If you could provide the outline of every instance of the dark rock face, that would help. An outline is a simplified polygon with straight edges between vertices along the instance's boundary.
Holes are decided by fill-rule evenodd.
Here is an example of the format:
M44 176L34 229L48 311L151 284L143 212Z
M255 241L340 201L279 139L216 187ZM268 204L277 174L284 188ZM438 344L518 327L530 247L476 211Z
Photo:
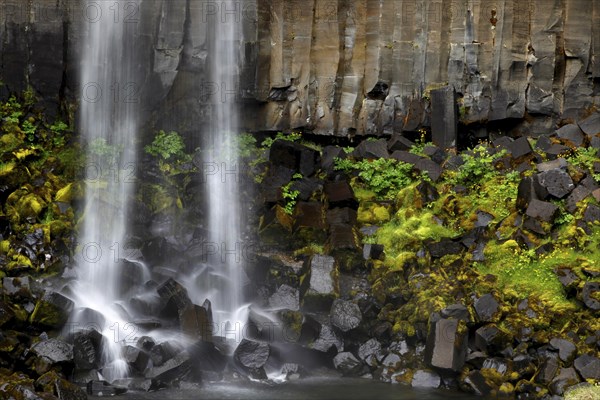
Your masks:
M269 152L269 160L273 165L280 166L296 171L307 177L313 175L319 163L319 154L314 150L295 142L278 139L273 142Z
M104 338L101 333L94 329L80 331L75 333L74 337L73 346L74 360L76 368L83 370L99 368L101 366L102 358L102 347Z
M387 143L384 139L380 139L375 141L362 141L356 148L353 153L353 156L359 159L369 159L388 158L389 156Z
M163 363L159 366L156 366L146 371L145 376L168 385L172 382L186 375L189 371L191 367L191 360L188 351L182 351L172 358Z
M431 91L431 106L432 114L437 116L431 120L432 138L433 143L443 148L455 147L457 143L458 119L458 114L456 104L456 94L454 86L445 86L445 87Z

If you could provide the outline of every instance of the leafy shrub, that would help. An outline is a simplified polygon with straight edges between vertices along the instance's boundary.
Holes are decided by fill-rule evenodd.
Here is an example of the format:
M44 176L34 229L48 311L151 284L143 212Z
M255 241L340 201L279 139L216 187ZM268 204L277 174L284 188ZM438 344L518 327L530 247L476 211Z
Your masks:
M149 154L160 158L164 160L181 160L186 158L185 149L185 145L181 136L176 132L172 131L167 133L161 129L151 144L144 147L144 150Z
M343 159L335 158L335 169L350 173L356 171L358 172L358 176L364 184L380 198L388 199L392 199L399 190L410 184L413 180L412 165L392 159L386 159L382 158L373 160L367 160L355 161L348 159Z

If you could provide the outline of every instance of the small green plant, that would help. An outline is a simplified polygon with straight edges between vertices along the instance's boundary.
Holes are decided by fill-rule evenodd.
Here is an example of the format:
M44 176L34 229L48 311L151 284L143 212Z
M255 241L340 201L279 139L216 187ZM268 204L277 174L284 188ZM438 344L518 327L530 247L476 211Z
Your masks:
M293 181L292 181L282 187L281 190L282 196L285 202L285 204L283 208L285 213L289 215L292 215L297 202L297 198L301 192L297 190L292 190Z
M260 144L264 148L270 148L275 141L278 140L284 140L291 141L293 142L298 141L302 138L301 134L297 132L293 132L289 134L285 134L281 132L278 132L275 137L276 138L267 138Z
M585 148L581 147L576 149L568 159L571 164L575 166L583 169L587 172L592 174L593 178L600 183L600 174L596 173L593 173L594 169L594 163L600 161L600 159L598 156L598 150L592 147Z
M494 165L497 160L505 155L507 151L503 150L492 155L485 146L477 146L469 152L464 153L463 156L464 164L460 166L458 172L452 176L449 183L454 184L460 184L471 187L498 175Z
M119 156L123 149L118 146L109 144L105 138L97 138L88 144L88 148L89 152L94 156L104 161L114 162Z
M246 158L255 157L257 150L256 145L257 141L255 137L248 133L243 133L236 137L237 144L238 148L238 154L240 158Z
M392 159L381 159L355 161L348 159L343 159L335 158L335 169L347 172L358 171L358 176L364 184L380 198L385 199L393 199L398 191L408 185L413 181L412 165Z
M35 140L35 135L37 127L30 121L29 120L25 120L22 125L22 130L24 134L25 132L28 141L30 142L34 142Z
M145 146L144 149L148 154L159 157L163 160L180 160L184 159L186 155L184 151L185 149L185 145L181 136L176 132L172 131L168 133L162 130L160 130L151 144Z

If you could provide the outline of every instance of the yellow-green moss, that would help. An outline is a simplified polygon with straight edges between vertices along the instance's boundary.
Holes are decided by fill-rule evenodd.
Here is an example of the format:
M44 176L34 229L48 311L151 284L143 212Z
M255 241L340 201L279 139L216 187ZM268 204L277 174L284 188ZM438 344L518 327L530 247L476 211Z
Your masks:
M586 386L582 387L578 387L570 390L568 388L565 394L565 400L595 400L600 398L600 385L597 384L595 385Z

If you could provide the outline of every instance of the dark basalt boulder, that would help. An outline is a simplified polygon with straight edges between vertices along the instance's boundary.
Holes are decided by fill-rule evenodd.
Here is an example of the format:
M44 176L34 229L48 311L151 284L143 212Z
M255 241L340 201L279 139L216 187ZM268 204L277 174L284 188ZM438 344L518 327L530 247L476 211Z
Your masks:
M319 153L315 150L301 144L286 140L277 139L273 142L269 151L269 160L271 164L288 168L300 173L305 177L308 177L314 174L319 164Z
M573 365L582 378L586 380L588 379L592 379L597 381L600 380L600 358L588 354L584 354L574 360Z
M598 300L600 293L600 282L586 282L581 291L581 299L586 307L594 311L600 311L600 300Z
M235 363L248 374L255 379L266 379L266 374L264 370L264 367L270 357L271 351L270 344L258 342L243 339L234 352L233 358Z
M299 290L283 283L277 290L268 300L269 306L272 309L286 309L294 311L298 311L300 308L300 299Z
M192 361L188 352L184 350L166 361L159 366L155 366L147 370L145 374L145 378L149 378L166 385L170 385L175 381L180 379L187 375L191 367Z
M49 339L36 343L31 347L31 351L39 357L43 357L53 364L67 362L72 362L74 358L73 351L73 345L70 344L58 339Z
M540 185L546 189L548 193L556 198L561 199L565 197L572 192L575 186L572 179L567 172L561 169L553 169L548 171L539 173L538 177Z
M329 181L324 184L324 191L330 208L337 207L348 207L355 210L358 208L358 202L350 185L345 179L341 181Z
M488 293L489 294L484 295L477 299L474 303L474 308L479 321L484 322L490 322L496 320L498 316L500 309L500 305L496 299L493 295Z
M575 345L571 341L564 339L556 338L552 338L549 343L551 347L559 352L559 356L560 360L566 363L570 363L573 359L577 353L577 349Z
M344 332L349 331L358 327L362 320L362 314L358 305L350 301L342 300L335 300L331 308L330 317L332 325Z
M105 338L100 332L95 329L87 329L80 331L74 333L73 346L74 360L76 368L82 370L96 369L101 367L102 363L102 354Z
M389 156L387 143L384 138L377 140L363 140L355 149L352 154L355 158L360 159L371 159L388 158Z

